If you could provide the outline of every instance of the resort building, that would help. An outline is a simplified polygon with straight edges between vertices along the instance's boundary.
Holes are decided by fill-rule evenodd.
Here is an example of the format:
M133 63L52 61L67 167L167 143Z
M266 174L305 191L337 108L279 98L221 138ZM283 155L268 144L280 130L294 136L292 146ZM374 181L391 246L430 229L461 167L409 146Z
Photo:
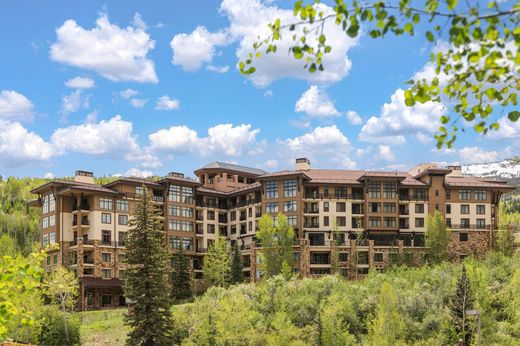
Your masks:
M73 180L53 180L31 191L39 197L30 206L42 208L41 239L43 247L57 243L60 247L48 249L47 269L61 264L76 272L80 282L80 309L92 309L125 305L122 287L125 276L125 242L132 205L147 186L155 203L162 208L166 247L173 253L182 245L190 259L194 282L201 285L203 257L218 235L225 236L231 245L237 242L241 249L244 275L254 282L262 277L261 251L255 237L259 218L265 213L274 217L280 212L286 215L296 234L294 250L295 270L303 277L330 273L332 252L337 250L342 274L352 279L366 274L371 269L382 269L393 264L404 263L419 265L424 262L427 216L440 211L451 229L450 256L455 260L473 254L478 256L490 249L498 220L498 203L502 194L514 189L502 181L464 176L458 166L440 168L433 164L418 165L408 172L313 169L308 159L299 158L294 170L269 173L259 169L219 162L213 162L195 171L196 180L174 172L161 179L121 178L104 185L97 185L91 172L77 171ZM339 246L332 246L334 234L339 235Z

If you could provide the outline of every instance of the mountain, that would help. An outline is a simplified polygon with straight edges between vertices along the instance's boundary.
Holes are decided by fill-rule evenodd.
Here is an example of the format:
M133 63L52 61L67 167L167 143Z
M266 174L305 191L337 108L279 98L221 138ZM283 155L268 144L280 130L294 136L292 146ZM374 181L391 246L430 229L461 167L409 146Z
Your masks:
M501 178L509 180L510 179L520 179L520 157L515 157L515 158L503 160L498 162L477 164L465 165L462 166L462 170L464 174L488 178Z

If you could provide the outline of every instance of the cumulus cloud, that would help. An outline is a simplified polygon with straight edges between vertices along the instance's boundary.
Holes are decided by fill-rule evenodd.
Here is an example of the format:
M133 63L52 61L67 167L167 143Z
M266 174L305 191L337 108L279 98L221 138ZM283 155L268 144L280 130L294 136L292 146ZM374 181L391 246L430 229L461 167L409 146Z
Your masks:
M446 110L442 104L430 101L423 104L417 103L412 107L405 106L404 90L398 88L391 97L391 102L384 104L378 117L372 116L362 128L359 136L360 140L380 143L401 144L406 142L406 136L414 134L417 132L428 133L433 133L437 131L440 125L440 118Z
M165 151L182 154L193 153L203 156L207 156L211 154L221 154L227 156L239 156L252 150L256 143L256 137L259 132L259 129L252 129L250 124L243 124L235 126L231 124L221 124L208 128L208 135L205 137L200 137L196 131L191 129L186 126L173 126L168 129L163 129L149 135L150 144L150 148L154 150Z
M386 145L379 145L378 150L379 157L381 160L388 161L393 161L395 160L395 156L390 146Z
M155 48L155 43L140 25L123 28L110 23L107 14L102 13L96 22L96 26L89 30L78 25L75 20L69 19L56 30L57 41L50 46L50 59L68 65L94 71L106 78L113 81L132 81L144 83L157 83L158 79L155 70L153 61L147 57L148 52Z
M135 96L139 94L139 92L135 90L128 88L130 89L123 90L119 92L120 96L124 99L130 99L130 98Z
M499 128L498 130L489 132L489 137L493 139L516 139L520 138L520 120L515 122L510 121L506 116L498 119Z
M54 179L55 177L55 176L52 172L48 172L44 174L43 178L48 179Z
M485 163L497 161L501 156L497 151L486 151L479 147L475 146L471 147L465 147L458 150L459 157L464 164L479 163Z
M277 167L278 165L278 161L275 159L271 159L267 160L264 164L265 167L270 168L272 169Z
M75 77L70 79L65 82L65 86L69 88L78 89L89 89L94 87L95 86L95 82L94 80L90 78L79 77Z
M25 121L32 121L34 117L34 107L32 102L23 95L15 91L11 90L2 90L0 93L0 120L7 120L24 122Z
M129 177L133 177L146 178L153 176L153 175L152 171L148 170L143 170L136 168L130 168L125 174L125 176Z
M159 97L156 103L155 109L158 110L178 110L180 107L180 101L177 99L171 98L167 95L162 95L164 96Z
M200 69L203 65L211 62L216 52L215 47L227 44L227 35L223 32L211 33L204 26L199 26L190 34L181 33L174 36L170 43L173 53L172 64L181 66L185 71L194 72ZM216 71L221 73L227 71L227 68L226 71ZM208 65L208 70L212 70L211 69Z
M19 123L0 120L0 165L7 168L15 166L22 166L31 163L46 161L55 155L52 145L41 138L38 134L29 131Z
M349 121L352 125L360 125L362 122L362 120L358 113L354 111L351 110L346 112L346 116Z
M333 102L329 96L324 89L315 85L311 85L309 89L305 91L297 102L295 106L295 111L304 113L311 117L328 117L339 116L340 114L335 107Z
M292 160L296 157L308 157L311 161L316 163L330 166L330 163L347 168L354 168L357 164L351 158L352 145L346 136L334 125L326 127L317 127L310 132L304 134L293 138L289 138L279 142L279 151L281 155Z
M230 67L227 65L222 66L208 65L206 68L207 70L218 73L224 73L228 72Z
M138 108L143 108L146 104L148 101L148 99L132 98L131 100L130 98L130 103L133 107Z
M65 120L67 115L71 114L76 112L82 108L85 109L89 108L90 104L89 100L89 96L83 96L82 89L76 89L76 90L67 95L62 95L62 103L61 108L62 120Z

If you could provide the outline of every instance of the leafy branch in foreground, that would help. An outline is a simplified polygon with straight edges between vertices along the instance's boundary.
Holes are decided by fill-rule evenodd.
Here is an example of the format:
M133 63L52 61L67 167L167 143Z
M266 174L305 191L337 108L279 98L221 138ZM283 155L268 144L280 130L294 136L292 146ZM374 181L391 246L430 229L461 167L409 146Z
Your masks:
M485 134L500 127L498 121L489 118L495 111L499 113L506 112L509 120L514 123L520 119L520 111L511 108L517 106L520 83L520 1L504 3L490 0L484 10L478 2L467 1L460 6L458 0L427 0L419 8L410 0L400 0L398 6L385 0L369 3L354 1L335 0L333 8L320 4L320 0L307 4L302 0L294 2L294 23L282 23L278 18L268 25L272 33L264 38L259 37L247 59L239 62L240 73L251 76L256 70L253 61L265 54L277 53L277 44L285 34L291 35L292 43L288 51L294 58L305 62L304 68L313 73L325 71L324 56L332 51L334 43L327 40L326 24L331 23L340 26L343 32L351 38L359 37L362 22L366 32L373 38L380 38L388 34L401 35L414 35L416 26L422 21L429 28L425 33L426 40L431 43L436 42L436 46L430 55L430 63L435 74L428 78L408 80L409 88L405 92L405 102L410 108L417 103L442 102L446 105L445 114L440 117L441 125L436 135L437 147L451 147L456 140L461 118L470 122L477 133Z

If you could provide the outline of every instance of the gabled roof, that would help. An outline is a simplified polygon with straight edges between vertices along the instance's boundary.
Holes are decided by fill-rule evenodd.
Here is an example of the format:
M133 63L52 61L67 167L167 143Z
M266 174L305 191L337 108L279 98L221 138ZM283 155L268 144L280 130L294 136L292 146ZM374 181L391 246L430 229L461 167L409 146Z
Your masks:
M498 180L493 180L475 177L469 176L446 176L445 181L445 185L449 187L473 187L494 188L506 190L511 191L515 189L516 187L508 185L506 181Z
M232 171L236 172L245 173L249 175L257 176L267 174L267 172L261 169L244 166L228 163L218 161L214 161L196 170L195 173L205 170L215 169L222 170Z

